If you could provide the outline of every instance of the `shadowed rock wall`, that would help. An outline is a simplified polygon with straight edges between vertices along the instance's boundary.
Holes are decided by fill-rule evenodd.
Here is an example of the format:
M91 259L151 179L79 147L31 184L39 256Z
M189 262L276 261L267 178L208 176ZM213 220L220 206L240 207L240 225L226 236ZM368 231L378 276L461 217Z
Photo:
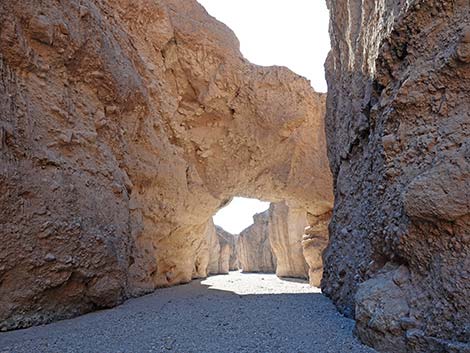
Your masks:
M293 199L317 216L332 208L331 176L326 158L323 120L325 96L314 92L306 80L281 67L259 67L252 65L241 56L237 39L229 29L208 15L196 1L71 0L66 2L25 0L0 2L0 264L0 329L11 329L73 316L98 308L114 306L130 296L146 294L158 287L187 282L194 276L204 276L205 259L198 257L210 217L234 195L249 196L275 201Z
M254 224L242 231L238 237L237 252L240 267L243 272L255 272L276 273L276 259L272 251L269 236L269 214L270 210L265 211L265 212L254 215L253 218Z
M405 1L397 0L335 1L327 0L331 15L330 29L333 48L326 63L329 91L327 103L327 123L328 151L335 182L335 207L330 229L330 243L324 257L323 290L343 312L356 318L358 335L365 342L383 352L468 352L470 339L470 272L470 115L470 3L466 0L451 1L441 0Z

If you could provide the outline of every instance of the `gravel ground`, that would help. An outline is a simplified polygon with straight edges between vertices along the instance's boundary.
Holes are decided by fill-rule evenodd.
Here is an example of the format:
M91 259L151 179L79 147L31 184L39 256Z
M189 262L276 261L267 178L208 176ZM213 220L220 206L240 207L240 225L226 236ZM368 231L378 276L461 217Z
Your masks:
M195 281L189 284L160 290L150 295L130 300L116 308L92 313L70 320L66 320L43 326L0 334L0 353L36 353L47 352L108 353L173 352L186 353L213 352L217 353L228 352L343 353L376 352L362 345L353 337L352 332L354 322L338 314L331 302L316 289L309 287L307 283L295 280L281 280L271 274L244 274L233 272L229 275L214 276L204 281Z

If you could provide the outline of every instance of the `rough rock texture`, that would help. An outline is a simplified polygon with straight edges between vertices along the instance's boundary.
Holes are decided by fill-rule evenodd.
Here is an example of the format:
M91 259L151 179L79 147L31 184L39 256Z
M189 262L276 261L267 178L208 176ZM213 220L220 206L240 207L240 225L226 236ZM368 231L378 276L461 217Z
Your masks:
M227 232L219 226L215 226L211 217L211 219L207 222L203 238L197 246L192 276L193 279L204 278L209 275L222 274L227 274L230 270L234 270L238 269L238 262L236 254L236 236Z
M257 272L272 273L276 272L276 259L273 254L271 247L269 236L269 210L253 216L254 224L242 231L238 237L237 252L239 265L243 272Z
M317 216L332 208L331 176L326 158L323 121L325 96L312 91L308 81L281 67L256 67L242 58L237 40L230 29L210 17L195 0L129 1L70 0L66 1L0 1L0 247L0 329L11 329L73 316L98 308L116 305L126 298L147 293L159 287L190 281L204 266L195 267L198 249L203 243L208 219L234 195L254 197L275 201L294 200Z
M307 213L307 221L308 225L303 236L301 244L305 260L309 267L308 274L310 285L317 287L320 287L323 273L323 253L328 244L329 236L328 227L331 217L331 212L328 212L320 216L314 216Z
M212 219L208 222L206 233L206 237L208 245L208 256L209 258L207 270L207 275L226 274L230 271L230 264L231 260L236 262L237 258L233 259L232 258L235 251L235 239L233 235L227 232L218 226L214 226Z
M470 118L470 4L468 0L433 0L339 1L327 0L331 15L330 29L333 47L326 65L329 90L327 105L327 128L329 156L335 180L335 207L330 229L330 243L324 257L325 265L322 287L342 311L357 318L357 334L365 342L383 352L468 352L470 348Z
M206 237L208 245L208 249L209 257L207 272L208 275L213 274L219 274L220 268L219 264L221 252L221 245L219 241L219 238L217 234L215 226L211 219L208 223L206 231Z
M230 233L226 231L220 226L216 226L216 231L221 249L220 251L219 266L219 273L224 274L228 273L230 271L238 270L238 261L236 245L238 241L238 236Z
M211 253L209 248L212 242L216 245L214 241L215 235L214 236L215 231L214 224L211 218L206 224L203 237L198 243L195 247L195 257L192 274L192 279L206 278L208 276L208 272Z
M276 271L276 275L280 277L289 277L308 278L308 266L304 257L301 242L307 226L307 214L305 209L288 205L284 202L272 203L269 210L269 237L273 253L277 262Z

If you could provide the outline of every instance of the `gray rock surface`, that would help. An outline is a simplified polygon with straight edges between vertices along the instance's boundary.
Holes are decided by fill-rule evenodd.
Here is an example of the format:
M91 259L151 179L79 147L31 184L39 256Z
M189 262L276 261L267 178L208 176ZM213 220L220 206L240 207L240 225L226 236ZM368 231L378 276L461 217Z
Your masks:
M373 0L327 1L331 17L332 50L326 64L329 89L326 120L329 157L335 181L335 207L330 229L330 243L324 255L323 290L345 314L357 318L357 334L367 343L384 352L470 352L470 101L470 3L466 0L377 1Z

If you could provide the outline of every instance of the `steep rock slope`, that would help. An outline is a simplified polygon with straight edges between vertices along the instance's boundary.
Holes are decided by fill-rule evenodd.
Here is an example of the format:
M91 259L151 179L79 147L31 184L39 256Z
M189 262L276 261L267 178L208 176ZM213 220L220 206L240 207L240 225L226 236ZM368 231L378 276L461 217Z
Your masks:
M308 225L303 235L301 244L303 255L308 266L308 275L310 286L320 287L323 274L323 254L328 244L329 236L328 226L331 219L331 211L320 216L314 216L310 214L307 214L307 221Z
M289 206L284 202L271 204L269 211L269 223L268 227L269 239L274 255L277 261L276 271L276 275L280 277L289 277L308 278L308 266L304 257L301 242L307 226L307 214L305 209Z
M239 265L238 264L237 252L236 245L238 241L238 236L230 233L226 231L220 226L216 226L216 231L219 241L221 248L219 262L219 273L225 274L231 271L238 270Z
M470 3L466 0L451 1L443 0L328 1L331 17L330 28L333 47L326 65L329 90L327 105L328 152L335 180L335 207L330 229L330 244L325 254L323 292L330 296L342 311L357 318L357 334L365 342L383 352L468 352L470 348L470 272L470 98Z
M209 218L234 195L257 197L273 201L294 200L317 216L332 209L331 176L326 158L323 120L325 96L314 92L306 80L281 67L259 67L249 64L240 54L238 41L229 29L211 17L193 0L129 1L70 0L66 1L0 1L0 207L0 329L11 329L73 316L98 308L116 305L126 298L147 293L158 287L187 282L194 276L204 276L204 259L197 259L198 249L203 246Z
M276 272L276 259L273 254L271 247L269 236L269 210L264 211L264 212L254 215L253 218L254 223L239 234L237 246L237 254L240 268L244 272L259 272L272 273Z

